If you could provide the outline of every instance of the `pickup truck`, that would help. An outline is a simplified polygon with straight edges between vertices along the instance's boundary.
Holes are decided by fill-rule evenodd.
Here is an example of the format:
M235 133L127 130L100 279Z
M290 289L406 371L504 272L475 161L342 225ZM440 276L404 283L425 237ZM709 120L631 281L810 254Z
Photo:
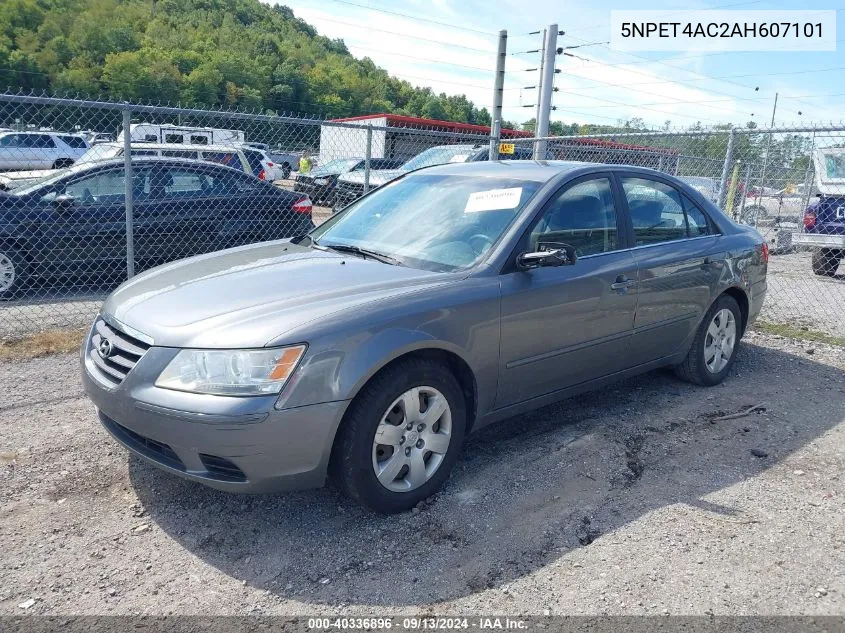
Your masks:
M813 248L812 263L812 270L817 275L834 277L845 252L845 148L821 148L814 153L814 163L818 190L817 199L806 208L803 218L803 230L792 237L792 245L805 246Z

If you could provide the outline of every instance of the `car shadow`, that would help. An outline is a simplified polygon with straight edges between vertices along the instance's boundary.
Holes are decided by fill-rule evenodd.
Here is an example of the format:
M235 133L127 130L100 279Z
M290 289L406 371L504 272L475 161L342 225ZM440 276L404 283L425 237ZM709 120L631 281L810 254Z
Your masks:
M844 420L843 371L814 361L799 348L796 355L747 343L740 350L732 374L723 385L706 390L680 382L667 371L654 372L487 427L469 438L463 456L442 493L412 512L393 516L375 515L342 498L333 488L284 495L240 496L218 492L166 474L132 457L129 477L144 508L161 529L196 556L233 578L282 597L318 605L423 605L456 598L510 583L657 510L681 504L701 521L753 519L753 507L734 507L705 497L763 473ZM747 416L721 419L756 405L762 407Z

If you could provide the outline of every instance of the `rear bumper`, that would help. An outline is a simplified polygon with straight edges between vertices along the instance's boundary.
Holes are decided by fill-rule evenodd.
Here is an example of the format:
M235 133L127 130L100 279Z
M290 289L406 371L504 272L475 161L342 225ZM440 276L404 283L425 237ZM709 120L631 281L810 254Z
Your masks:
M792 244L806 246L819 247L845 248L845 235L822 234L806 233L795 233L792 237Z
M134 371L116 388L106 388L92 376L83 361L83 384L86 392L96 406L101 424L122 445L147 462L172 474L227 492L260 493L320 487L324 484L334 436L348 403L344 401L324 403L284 410L275 410L275 396L244 399L222 398L234 401L231 414L219 409L219 402L214 402L216 413L208 412L209 396L173 392L146 399L137 398L139 393L167 392L140 382ZM172 396L174 407L151 402ZM249 411L243 411L243 400L248 400Z
M754 323L758 317L762 309L764 303L767 290L767 281L765 277L752 285L749 300L749 311L748 320L746 325L746 329Z

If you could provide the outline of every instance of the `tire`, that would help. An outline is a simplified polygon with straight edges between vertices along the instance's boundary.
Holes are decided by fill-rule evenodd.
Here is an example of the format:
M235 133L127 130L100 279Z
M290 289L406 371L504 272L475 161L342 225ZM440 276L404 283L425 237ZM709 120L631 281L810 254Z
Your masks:
M57 159L53 164L52 169L61 169L72 166L74 163L74 159L65 158Z
M26 262L20 251L15 248L0 244L0 300L6 300L14 298L18 293L23 284L26 272Z
M397 363L378 374L363 388L350 406L334 444L331 473L343 493L378 513L395 513L409 510L438 490L446 480L458 457L463 442L467 419L464 395L456 377L443 365L423 358L410 358ZM417 410L406 415L406 402ZM426 419L425 413L430 411L439 416ZM412 426L409 430L406 424L410 416ZM437 443L437 450L428 450ZM382 442L376 442L377 433Z
M758 205L754 205L743 210L742 218L742 222L748 224L754 224L768 217L768 211L762 206Z
M838 249L821 248L813 252L811 262L813 271L816 275L834 277L838 267L843 255L842 251Z
M284 163L281 168L282 172L283 179L285 179L285 180L289 178L292 170L290 165L288 163Z
M730 296L722 295L714 303L707 312L701 323L685 360L674 368L676 375L685 381L704 386L712 386L721 383L729 372L735 359L742 331L742 316L737 302ZM724 341L720 344L716 334L725 336ZM729 356L724 359L727 344L729 348ZM715 350L714 356L709 355Z

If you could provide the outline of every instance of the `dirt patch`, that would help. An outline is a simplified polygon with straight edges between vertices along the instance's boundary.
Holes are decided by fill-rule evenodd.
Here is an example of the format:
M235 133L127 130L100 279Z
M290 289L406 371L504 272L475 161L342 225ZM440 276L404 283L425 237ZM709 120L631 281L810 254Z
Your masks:
M77 351L81 345L86 333L85 329L65 329L39 333L8 341L0 340L0 361L18 360L41 357L53 354L59 354Z

